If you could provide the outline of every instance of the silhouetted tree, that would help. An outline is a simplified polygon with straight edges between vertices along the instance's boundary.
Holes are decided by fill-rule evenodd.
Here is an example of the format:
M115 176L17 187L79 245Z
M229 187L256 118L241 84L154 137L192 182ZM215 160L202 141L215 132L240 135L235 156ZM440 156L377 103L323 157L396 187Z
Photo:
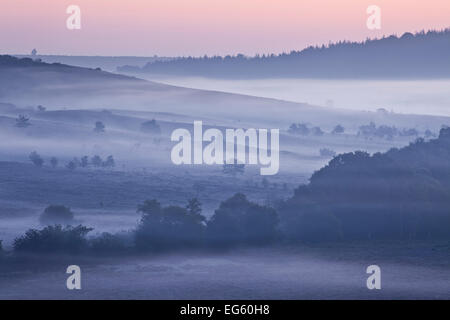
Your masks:
M56 157L52 157L50 160L50 163L53 168L56 168L58 164L58 159Z
M95 122L94 132L98 133L102 133L105 132L105 126L102 121L99 121Z
M80 165L83 169L84 168L88 167L89 163L89 161L88 156L83 156L82 158L81 156Z
M70 170L75 170L77 167L77 165L75 161L73 160L69 161L66 165L66 168Z
M143 250L152 250L157 251L174 249L189 246L198 246L202 244L204 228L203 222L204 218L199 214L192 214L185 208L174 206L162 207L158 201L154 200L146 200L143 204L138 206L138 212L142 212L142 218L135 232L135 244L138 249Z
M332 131L332 134L340 134L344 133L345 130L343 126L339 125L336 125Z
M310 129L308 128L306 124L302 123L298 124L292 123L288 130L289 133L299 135L307 135L310 133Z
M46 108L41 105L39 105L38 104L37 109L39 112L43 112L46 111Z
M100 156L96 155L95 156L91 158L91 162L94 167L98 167L102 166L103 161L102 160Z
M103 163L102 161L102 166L107 168L111 168L115 167L115 163L114 159L112 155L109 155L105 161Z
M186 206L186 209L189 215L190 215L193 217L197 217L197 219L201 222L205 220L205 217L201 215L202 210L200 201L196 198L193 198L189 200Z
M31 125L29 121L30 121L30 119L24 115L19 115L17 119L16 118L16 122L15 126L21 128L25 128Z
M42 167L44 163L44 161L40 155L35 151L33 151L29 156L30 161L36 166L38 167Z
M247 200L245 195L238 193L227 200L222 202L207 224L207 238L211 245L218 246L232 246L240 243L245 244L261 245L269 243L275 240L278 235L277 229L278 219L276 212L273 208L258 205Z

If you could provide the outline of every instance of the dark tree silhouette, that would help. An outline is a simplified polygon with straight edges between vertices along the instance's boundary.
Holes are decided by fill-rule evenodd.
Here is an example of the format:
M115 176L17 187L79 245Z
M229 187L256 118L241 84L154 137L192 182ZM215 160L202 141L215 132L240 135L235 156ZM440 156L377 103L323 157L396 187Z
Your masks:
M278 235L277 231L278 219L276 212L273 208L258 205L247 200L245 195L238 193L229 199L221 203L207 224L207 239L212 245L219 246L232 246L241 243L260 245L269 243L275 240Z
M115 161L112 155L109 155L105 161L103 162L102 163L102 167L108 168L112 168L115 167Z
M41 230L33 229L28 230L24 235L15 239L13 245L15 251L20 252L45 253L79 253L88 249L88 243L85 236L93 229L80 225L75 227L70 226L64 227L60 225L55 225L53 226L48 226Z
M53 168L56 168L58 165L58 159L56 157L52 157L50 160L50 163Z
M331 133L334 134L340 134L344 133L345 130L343 126L339 125L336 125L332 131Z
M101 167L103 162L100 156L96 155L95 156L91 158L91 162L94 167Z
M105 126L103 122L99 121L97 121L96 123L95 121L95 126L93 130L93 131L97 133L101 133L105 132Z
M148 200L138 206L138 212L142 212L142 218L135 232L135 244L138 249L143 250L147 250L158 251L175 249L185 247L189 247L202 245L203 241L203 236L205 227L203 223L204 219L199 213L195 214L190 213L186 208L175 206L162 207L158 201L154 200Z
M31 125L29 121L30 121L30 119L24 115L19 115L17 119L16 120L15 126L19 128L25 128Z
M38 167L42 167L44 163L44 161L40 155L35 151L33 151L29 156L30 161L36 166Z
M73 160L70 161L66 164L66 168L72 171L73 169L74 171L77 167L77 163Z

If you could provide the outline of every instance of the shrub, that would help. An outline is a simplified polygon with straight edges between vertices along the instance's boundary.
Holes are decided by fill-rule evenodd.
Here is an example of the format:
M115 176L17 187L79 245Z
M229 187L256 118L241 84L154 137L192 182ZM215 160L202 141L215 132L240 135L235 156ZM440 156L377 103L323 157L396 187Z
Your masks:
M41 230L33 229L28 230L24 235L15 239L13 246L14 250L18 252L50 253L78 253L86 249L87 249L87 243L86 236L92 229L81 225L74 227L70 226L64 227L60 225L55 225L51 226L48 226Z
M44 161L39 154L35 151L33 151L29 156L30 161L36 166L38 167L42 167L44 163Z
M62 205L49 205L43 212L40 216L40 223L44 225L57 224L66 225L74 222L74 215L70 208L66 207Z
M341 125L336 125L332 131L332 134L341 134L345 132L345 128Z
M15 126L19 128L25 128L31 125L29 121L30 119L24 115L19 115L17 119L16 118L16 122Z

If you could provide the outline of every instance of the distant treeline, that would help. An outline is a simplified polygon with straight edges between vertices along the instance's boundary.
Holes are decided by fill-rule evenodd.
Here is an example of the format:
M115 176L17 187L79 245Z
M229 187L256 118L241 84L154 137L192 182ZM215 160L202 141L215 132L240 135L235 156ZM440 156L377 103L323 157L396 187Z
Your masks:
M234 78L282 77L345 78L421 78L450 77L450 28L440 31L423 31L415 34L406 33L399 37L392 35L388 37L360 42L341 41L327 45L309 47L301 51L293 51L276 55L257 55L253 57L248 57L241 54L233 56L224 56L184 57L166 61L151 61L143 67L129 66L118 67L118 72L128 72L176 75Z
M309 184L299 186L292 197L273 206L259 205L248 200L245 195L239 193L221 203L209 220L202 214L201 205L196 198L189 200L186 206L162 205L156 200L147 200L136 209L142 216L135 230L115 235L107 233L90 238L86 236L92 229L82 226L74 227L48 226L41 230L31 230L14 241L14 250L20 252L87 252L162 251L195 248L207 248L211 249L266 245L274 243L369 240L425 240L450 239L450 128L442 128L438 138L427 141L420 138L406 147L372 155L360 151L337 155L323 168L313 174ZM58 218L59 213L70 220L74 219L70 209L59 206L53 206L45 209L40 222Z

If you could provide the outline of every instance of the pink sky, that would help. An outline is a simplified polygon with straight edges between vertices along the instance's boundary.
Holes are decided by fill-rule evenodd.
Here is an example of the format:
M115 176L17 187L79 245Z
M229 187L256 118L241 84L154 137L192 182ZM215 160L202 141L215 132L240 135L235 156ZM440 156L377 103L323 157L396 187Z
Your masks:
M171 0L0 0L0 53L29 53L35 46L40 54L105 55L128 55L149 56L154 54L167 56L190 55L277 53L301 49L312 44L319 44L340 40L360 40L396 33L450 27L450 0ZM368 30L366 26L366 8L370 5L378 5L382 10L382 29L378 31ZM71 31L66 28L66 8L71 4L80 6L82 14L82 29Z

